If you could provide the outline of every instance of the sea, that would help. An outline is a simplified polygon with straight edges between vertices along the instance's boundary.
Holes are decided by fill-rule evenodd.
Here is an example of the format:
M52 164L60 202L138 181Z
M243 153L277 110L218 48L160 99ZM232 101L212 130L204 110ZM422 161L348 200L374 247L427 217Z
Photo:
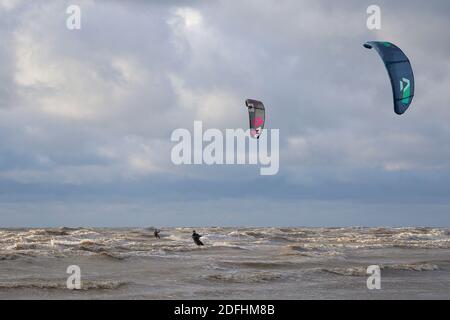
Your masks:
M41 229L0 229L0 299L214 299L446 299L450 299L450 228L365 228L361 227L341 228L226 228L219 227L201 228L162 228L160 240L154 237L152 228L64 228ZM197 246L190 237L194 229L202 235L203 246ZM369 266L376 266L378 287L372 286L376 282ZM80 280L77 289L73 289L74 277Z

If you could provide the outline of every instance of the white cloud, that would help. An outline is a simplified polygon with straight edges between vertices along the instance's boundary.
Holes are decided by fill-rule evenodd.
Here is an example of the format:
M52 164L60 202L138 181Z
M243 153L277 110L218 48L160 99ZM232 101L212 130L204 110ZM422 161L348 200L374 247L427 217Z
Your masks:
M193 115L193 120L200 120L204 121L210 125L223 126L230 120L243 114L243 102L231 92L219 89L208 90L194 89L189 89L183 79L181 79L176 75L171 75L171 81L178 104L181 110L190 111Z
M19 6L23 1L24 0L0 0L0 9L3 9L9 11Z

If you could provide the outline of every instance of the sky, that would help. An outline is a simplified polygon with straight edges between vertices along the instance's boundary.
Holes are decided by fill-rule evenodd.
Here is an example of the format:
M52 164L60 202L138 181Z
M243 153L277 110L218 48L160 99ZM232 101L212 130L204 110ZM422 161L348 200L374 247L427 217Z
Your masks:
M0 227L127 226L450 226L450 41L450 5L448 1L355 1L301 0L121 1L107 0L51 1L0 0L0 223ZM248 115L244 103L248 97L264 101L267 111L267 129L280 129L280 170L276 176L260 176L258 167L248 165L240 166L174 165L171 160L171 134L177 127L192 130L194 121L203 121L203 128L248 128ZM394 115L390 82L378 54L361 47L368 40L390 41L398 45L410 57L416 78L416 95L410 109L402 116ZM73 3L81 7L81 30L68 30L66 8ZM381 7L381 30L368 30L366 8L373 4Z

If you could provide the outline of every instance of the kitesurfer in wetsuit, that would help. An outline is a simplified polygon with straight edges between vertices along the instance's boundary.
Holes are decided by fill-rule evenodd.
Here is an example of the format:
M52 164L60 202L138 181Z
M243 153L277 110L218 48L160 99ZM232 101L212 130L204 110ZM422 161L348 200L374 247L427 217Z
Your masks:
M204 245L200 239L202 236L203 235L199 235L194 229L192 236L193 241L194 239L195 244L199 245L197 246L202 246Z
M154 236L156 239L160 239L160 234L159 236L160 230L156 229L154 231Z

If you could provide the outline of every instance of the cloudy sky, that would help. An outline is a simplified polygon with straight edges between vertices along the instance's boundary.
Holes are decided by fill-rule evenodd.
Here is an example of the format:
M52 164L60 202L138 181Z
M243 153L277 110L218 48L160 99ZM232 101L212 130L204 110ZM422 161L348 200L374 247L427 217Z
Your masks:
M366 8L375 1L226 0L198 1L116 1L112 0L46 1L0 0L0 223L0 227L37 226L156 226L211 225L255 226L407 226L411 225L450 226L450 16L449 1L376 1L382 11L382 30L372 31L366 28ZM248 117L243 102L248 98L262 99L267 107L267 127L280 129L280 172L274 176L260 176L258 166L174 166L170 160L172 131L177 128L192 129L194 120L202 120L204 128L248 128ZM364 49L361 45L370 39L395 42L411 59L416 77L416 97L409 111L403 116L394 115L388 76L376 52ZM72 3L82 7L81 30L68 30L66 9Z

